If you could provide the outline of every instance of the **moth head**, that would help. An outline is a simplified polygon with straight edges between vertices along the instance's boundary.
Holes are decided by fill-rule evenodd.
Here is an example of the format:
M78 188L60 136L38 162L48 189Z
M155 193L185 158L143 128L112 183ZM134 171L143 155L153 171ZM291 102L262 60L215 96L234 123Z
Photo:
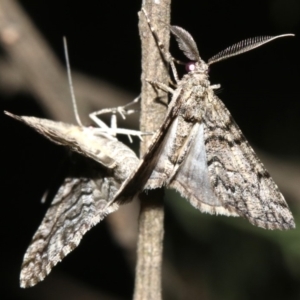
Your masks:
M200 60L201 61L193 61L189 62L185 65L186 71L190 73L194 72L206 74L206 76L209 72L209 66L207 64Z

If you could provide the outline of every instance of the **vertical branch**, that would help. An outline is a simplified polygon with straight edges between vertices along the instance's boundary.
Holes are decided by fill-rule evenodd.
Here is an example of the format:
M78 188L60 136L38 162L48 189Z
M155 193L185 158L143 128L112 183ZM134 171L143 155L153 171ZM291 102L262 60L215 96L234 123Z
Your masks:
M162 189L150 191L149 193L141 195L141 209L139 221L139 226L135 283L134 300L147 299L157 300L161 299L161 272L162 266L163 236L164 232L163 225L164 216L163 203L163 198L164 194ZM139 29L142 47L142 90L141 94L142 98L140 127L142 131L151 132L155 132L164 120L168 99L166 94L160 91L154 90L152 86L145 81L147 79L152 79L168 84L168 71L153 38L143 14L140 12L139 16L140 20L139 25ZM170 0L144 0L142 5L148 13L154 25L157 29L161 40L168 49L169 41L169 30L168 26L170 18ZM146 139L141 145L141 157L147 151L151 137Z

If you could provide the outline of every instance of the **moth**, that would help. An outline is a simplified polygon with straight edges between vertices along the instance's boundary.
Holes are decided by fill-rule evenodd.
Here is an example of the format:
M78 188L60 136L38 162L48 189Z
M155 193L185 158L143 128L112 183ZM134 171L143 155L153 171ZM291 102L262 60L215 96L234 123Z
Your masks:
M32 117L18 116L5 112L8 115L30 126L53 142L64 146L80 154L72 158L75 165L60 187L33 238L25 254L21 269L20 280L20 285L24 288L33 286L44 279L50 272L52 268L77 246L85 233L98 223L107 215L118 209L119 205L115 203L110 203L122 183L138 165L139 160L132 150L112 136L109 131L108 135L99 128L79 126Z
M148 80L154 87L169 92L172 96L164 122L154 136L147 152L136 170L122 185L115 198L113 203L124 203L143 190L159 188L163 186L174 188L196 208L202 212L232 216L240 216L245 218L252 224L267 229L290 229L295 227L293 217L284 198L274 181L249 144L222 101L216 96L215 91L221 86L209 84L208 69L211 64L251 50L275 39L286 36L292 36L292 34L251 38L237 43L214 56L206 64L200 57L196 43L190 34L182 28L177 26L171 26L170 30L177 40L179 47L190 61L187 65L189 72L179 80L174 62L175 60L159 40L155 29L152 25L146 11L142 10L163 57L170 64L177 87L175 89L153 80Z
M116 113L120 114L122 118L135 112L127 108L139 101L140 97L125 105L114 108L108 108L93 112L89 116L99 127L84 127L79 116L74 92L66 38L63 39L70 93L76 120L79 126L32 117L18 116L5 112L9 116L14 118L28 125L53 142L57 144L65 146L77 154L73 153L72 158L73 163L68 175L58 190L41 224L37 230L24 256L20 277L20 286L24 288L33 286L44 279L50 272L52 268L77 246L85 233L98 223L107 215L117 210L119 205L111 201L122 183L137 167L139 160L133 151L115 138L116 134L126 134L131 142L131 135L137 136L141 139L146 133L134 130L118 128L116 122ZM111 113L111 127L107 126L98 116L105 113Z

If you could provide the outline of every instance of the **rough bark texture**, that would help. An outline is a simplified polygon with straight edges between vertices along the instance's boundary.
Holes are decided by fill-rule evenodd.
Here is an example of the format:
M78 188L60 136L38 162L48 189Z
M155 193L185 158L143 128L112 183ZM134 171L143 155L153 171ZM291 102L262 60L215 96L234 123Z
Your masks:
M163 244L163 236L164 232L163 225L164 216L163 203L163 190L154 190L141 196L141 208L139 224L137 259L134 298L135 300L146 299L158 300L162 298L161 293L161 276ZM139 27L142 46L142 75L141 77L142 83L141 130L154 132L160 125L164 119L167 106L167 94L156 90L145 80L147 79L154 79L168 84L168 71L153 38L144 16L141 12L139 15L140 19ZM169 42L169 31L168 27L170 16L170 0L157 2L153 1L145 1L143 5L149 15L159 34L161 40L168 48ZM141 157L144 155L149 145L151 137L146 139L141 145Z

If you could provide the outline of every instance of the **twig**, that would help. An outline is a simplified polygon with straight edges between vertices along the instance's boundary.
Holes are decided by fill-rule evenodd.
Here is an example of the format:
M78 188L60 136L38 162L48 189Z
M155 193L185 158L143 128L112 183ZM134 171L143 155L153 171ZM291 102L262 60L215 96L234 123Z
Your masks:
M139 223L137 258L134 298L136 300L144 299L148 300L153 299L157 300L161 299L161 278L163 239L163 235L164 231L163 226L164 213L163 206L163 190L155 190L141 196L141 209ZM153 89L144 79L154 79L168 84L168 71L163 61L146 22L143 15L140 12L139 17L140 17L139 28L142 46L142 86L141 131L153 132L158 129L159 125L163 122L167 105L167 95ZM158 29L161 39L168 48L169 43L169 31L166 24L169 24L170 14L170 0L159 1L147 0L143 2L143 6L149 14L153 23ZM143 156L148 148L150 139L148 137L141 145L141 156ZM159 102L154 101L159 98Z

